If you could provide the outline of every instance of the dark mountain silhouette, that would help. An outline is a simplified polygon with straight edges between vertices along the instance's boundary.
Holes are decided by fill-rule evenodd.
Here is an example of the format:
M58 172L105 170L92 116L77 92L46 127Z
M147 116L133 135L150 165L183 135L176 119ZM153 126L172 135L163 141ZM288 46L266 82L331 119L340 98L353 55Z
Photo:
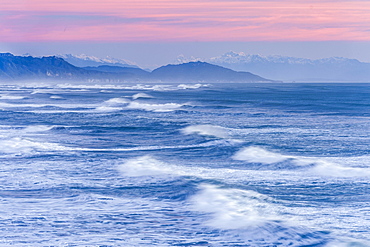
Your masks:
M112 73L122 74L130 73L128 74L139 75L143 77L143 78L148 77L150 76L150 72L144 70L139 68L127 67L115 66L101 65L103 66L94 67L88 66L90 67L83 67L83 69L92 71L96 71Z
M186 81L209 82L262 82L271 81L266 79L248 72L238 72L219 66L211 64L204 62L190 62L186 63L177 65L169 65L163 66L152 71L151 75L153 79L167 81L182 82Z
M84 78L95 74L83 69L74 66L66 62L62 59L54 56L38 58L30 56L15 56L9 53L2 53L0 56L0 78L13 80L16 79L31 79L46 78L63 79Z
M238 72L219 66L203 62L193 62L177 65L167 65L154 70L151 73L138 68L115 66L109 66L87 67L81 68L70 64L60 57L52 56L48 57L16 56L9 53L2 53L0 56L0 79L5 80L47 79L60 80L74 80L78 81L85 80L100 82L114 81L121 82L207 82L211 83L224 82L267 82L272 81L247 72Z

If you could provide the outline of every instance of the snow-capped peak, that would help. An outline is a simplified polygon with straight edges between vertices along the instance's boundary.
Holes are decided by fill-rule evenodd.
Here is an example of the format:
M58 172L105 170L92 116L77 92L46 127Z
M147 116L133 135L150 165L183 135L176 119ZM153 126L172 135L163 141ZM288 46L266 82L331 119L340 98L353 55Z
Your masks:
M243 52L236 53L236 52L231 51L217 57L213 57L209 59L209 62L222 63L241 63L260 62L266 60L266 58L262 56L258 55L254 55L246 54Z
M203 62L204 60L200 58L194 57L195 56L186 57L182 54L178 56L172 63L173 64L180 64L192 62Z
M272 64L270 63L279 64L304 64L333 63L356 62L358 60L339 57L335 57L320 59L312 60L312 59L292 57L276 55L264 56L260 55L246 54L242 52L235 52L231 51L219 56L208 59L208 62L212 63L221 64L240 64L259 63Z
M84 54L77 55L69 54L59 54L61 55L57 55L57 56L62 58L73 65L82 67L85 66L92 66L107 65L111 65L129 67L138 67L135 63L127 60L114 58L107 56L104 58L99 58L95 56L91 56Z

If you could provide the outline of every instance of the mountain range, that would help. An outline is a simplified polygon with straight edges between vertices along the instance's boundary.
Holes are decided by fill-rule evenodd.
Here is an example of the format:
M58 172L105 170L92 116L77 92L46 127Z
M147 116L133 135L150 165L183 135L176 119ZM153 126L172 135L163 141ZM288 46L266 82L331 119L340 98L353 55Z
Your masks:
M93 56L68 54L44 57L34 57L29 55L21 56L15 56L10 53L0 53L0 79L5 80L46 79L79 80L106 81L139 82L250 82L272 81L270 79L288 82L294 81L301 82L335 82L339 81L348 82L370 82L370 63L366 63L353 59L334 57L315 60L283 56L269 56L251 55L243 53L229 52L219 56L206 59L201 59L192 57L188 58L180 55L173 64L160 67L151 71L141 69L134 63L126 60L107 57L102 59Z
M77 77L82 78L91 74L89 71L79 68L70 64L66 62L61 58L55 57L56 56L38 58L30 56L15 56L10 53L0 53L0 78L3 80L19 80L26 79L47 78L70 79Z
M282 56L266 56L246 54L242 52L238 53L230 51L220 56L206 59L202 59L191 57L187 59L183 56L179 56L177 59L178 63L182 63L192 61L202 61L221 66L238 71L247 71L268 78L272 78L276 80L289 81L339 81L362 82L370 82L370 63L361 62L355 59L351 59L339 57L334 57L314 60L310 59Z
M339 81L348 82L370 82L370 63L360 62L359 60L340 57L334 57L319 59L310 59L276 55L266 56L256 55L230 51L220 56L202 59L203 58L187 57L180 55L172 64L185 64L191 62L205 62L211 64L217 65L237 71L248 72L267 78L289 82L295 81L300 82L335 82ZM138 68L135 63L125 60L107 57L103 59L91 56L83 55L75 55L68 54L64 55L58 55L68 62L78 67L107 65L111 66L130 67L134 67Z
M203 82L211 83L224 82L233 82L237 83L250 82L272 82L272 81L253 74L248 72L237 72L230 69L204 62L192 62L181 64L163 66L154 70L151 72L132 66L127 67L123 66L101 65L97 66L78 67L64 60L63 58L55 56L44 57L22 56L16 56L10 53L0 53L0 80L23 80L32 79L65 80L79 80L101 82L109 82L113 81L120 82Z

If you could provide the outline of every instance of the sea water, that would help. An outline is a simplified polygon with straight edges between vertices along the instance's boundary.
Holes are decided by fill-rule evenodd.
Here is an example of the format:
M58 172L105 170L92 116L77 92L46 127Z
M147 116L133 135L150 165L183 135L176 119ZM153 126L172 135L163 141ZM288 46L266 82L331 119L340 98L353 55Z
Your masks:
M51 85L33 82L0 87L0 246L327 246L370 246L370 84L206 84L153 84L87 85L76 83Z

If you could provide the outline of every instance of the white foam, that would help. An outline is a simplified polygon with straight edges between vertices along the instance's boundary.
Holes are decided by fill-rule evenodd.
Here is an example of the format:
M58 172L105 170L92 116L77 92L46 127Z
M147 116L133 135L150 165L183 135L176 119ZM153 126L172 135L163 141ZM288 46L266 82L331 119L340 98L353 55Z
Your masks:
M301 239L301 233L306 232L306 227L315 227L329 224L330 219L319 217L325 213L330 216L330 212L320 210L331 210L329 209L322 209L312 208L308 210L300 207L285 207L286 203L274 199L254 191L234 188L225 188L207 184L204 184L199 187L200 191L188 199L189 209L195 212L201 212L206 219L202 218L202 222L206 225L213 228L224 230L232 230L241 229L241 231L251 233L248 238L263 232L260 236L281 236L286 237L291 235L294 239ZM226 184L240 184L240 181L250 181L254 179L257 181L267 181L269 178L274 184L281 175L304 182L307 176L297 175L297 172L272 174L271 172L230 169L221 168L219 169L191 166L186 166L170 164L160 161L150 156L143 156L127 160L119 166L119 170L126 176L135 177L148 176L137 181L147 183L153 183L153 180L173 179L173 176L192 176L207 179L226 180ZM351 214L348 210L344 208L339 210ZM289 181L282 180L289 183Z
M281 162L288 161L293 165L298 168L307 168L303 171L313 174L325 176L344 177L363 177L370 176L370 169L365 167L351 167L329 161L330 158L309 157L299 156L285 155L273 152L271 152L259 147L255 147L251 146L242 149L235 154L232 158L235 160L239 160L254 163L269 164L273 164Z
M326 176L343 177L365 177L370 176L370 169L368 168L349 167L345 167L341 165L328 162L320 159L315 162L315 166L311 168L310 172L317 174Z
M203 87L209 87L209 84L181 84L177 86L180 89L197 89Z
M50 96L50 99L54 99L58 100L65 99L62 97L57 95L54 95Z
M47 106L44 104L18 104L4 103L0 103L0 108L9 108L24 107L35 108Z
M244 148L236 153L232 158L236 160L246 161L254 163L271 164L281 162L291 158L293 158L293 156L282 155L282 154L271 152L259 147L255 147L251 146L251 147Z
M90 85L82 84L72 84L67 83L63 84L57 84L58 89L59 88L66 89L74 88L73 89L110 89L122 89L123 87L118 85L108 84L88 84Z
M155 159L150 156L146 155L148 156L144 156L132 159L127 160L126 162L119 167L119 169L124 175L136 177L137 176L153 176L157 175L170 174L174 172L168 165Z
M51 130L54 126L38 125L31 125L33 126L29 126L23 129L25 130L22 131L29 133L32 132L30 133L39 132L43 132Z
M53 128L53 126L35 125L26 127L22 126L0 126L0 142L2 142L10 139L16 137L28 137L45 135L45 132ZM1 153L1 149L0 147L0 151Z
M121 107L126 105L130 102L128 99L122 98L113 98L111 99L110 99L97 106L93 111L94 112L111 112L120 111L124 108Z
M36 151L61 151L68 150L68 149L64 147L54 143L43 142L39 142L32 140L24 138L19 137L15 137L10 139L0 140L0 153L13 154L17 154L17 155L30 153Z
M145 93L138 93L134 95L131 97L135 100L141 98L152 98L154 97Z
M173 91L178 89L171 85L156 85L154 86L150 86L144 89L156 91Z
M240 171L232 169L213 169L201 167L193 166L185 166L166 163L156 159L149 155L133 158L127 160L122 164L118 166L118 169L123 175L128 176L138 177L143 176L157 176L171 178L175 176L192 176L207 179L223 179L229 176L232 177L235 175L240 175ZM246 174L243 175L243 179Z
M238 142L236 142L232 140L223 140L221 141L211 141L199 144L189 145L166 146L140 146L128 148L118 148L106 149L86 148L75 148L75 150L86 151L109 151L115 152L136 151L144 151L155 150L174 149L195 148L200 147L221 146L219 145L229 146L233 145Z
M148 111L159 112L170 112L178 109L182 107L184 105L175 103L157 104L152 104L136 102L131 102L127 107L127 108L132 109L139 109Z
M122 107L127 105L130 101L124 98L113 98L99 104L57 104L53 103L43 104L18 104L0 103L0 108L6 109L7 108L40 108L49 106L61 108L66 109L75 109L73 110L58 110L52 109L31 111L37 113L49 113L72 112L81 112L86 113L103 112L107 112L118 111L123 109ZM80 109L75 108L84 108L84 110ZM58 97L57 99L63 99Z
M182 84L175 86L177 85L159 84L138 84L134 85L130 84L126 85L119 84L93 84L93 82L90 84L58 84L57 87L60 88L68 88L99 89L103 90L112 89L116 89L137 90L141 90L162 91L171 91L189 89L195 89L203 87L209 87L209 84Z
M211 214L211 219L206 224L212 227L222 229L236 229L248 227L256 228L269 222L274 221L279 219L276 212L276 206L271 204L272 199L266 196L253 191L234 189L222 189L212 185L204 184L200 186L201 191L190 199L192 203L192 210Z
M50 88L47 89L36 89L31 92L31 94L46 94L55 93L59 93L64 92L58 89Z
M127 176L156 176L160 175L183 176L190 176L210 178L215 176L220 178L220 175L224 173L224 171L229 169L211 169L200 167L190 167L171 164L164 162L158 160L149 155L145 155L127 160L117 168L123 174Z
M189 126L181 130L182 132L183 133L187 135L192 134L197 134L207 136L212 136L220 138L228 138L229 136L227 129L219 126L209 125L191 125L193 126Z
M17 100L26 98L24 96L8 95L0 95L0 99L9 100Z
M104 104L110 105L125 104L131 103L130 102L130 100L123 98L114 98L110 99L104 102Z

